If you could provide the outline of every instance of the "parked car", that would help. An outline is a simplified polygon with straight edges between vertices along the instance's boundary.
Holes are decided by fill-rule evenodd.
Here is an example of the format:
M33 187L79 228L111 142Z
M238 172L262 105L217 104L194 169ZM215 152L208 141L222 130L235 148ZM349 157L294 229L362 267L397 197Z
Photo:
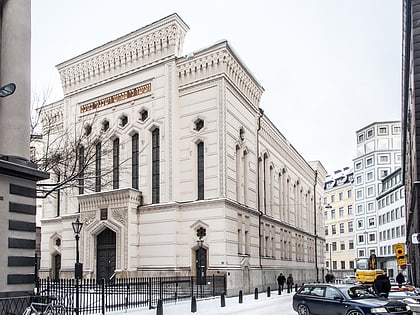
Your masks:
M413 314L409 306L400 301L395 301L380 297L375 294L371 288L359 285L351 285L341 284L337 285L331 284L313 283L315 284L307 284L301 287L293 296L293 309L300 315L332 315L338 314L349 315L386 314L411 315Z
M348 276L347 276L343 279L343 283L348 284L352 284L356 283L356 277L354 276L350 275Z

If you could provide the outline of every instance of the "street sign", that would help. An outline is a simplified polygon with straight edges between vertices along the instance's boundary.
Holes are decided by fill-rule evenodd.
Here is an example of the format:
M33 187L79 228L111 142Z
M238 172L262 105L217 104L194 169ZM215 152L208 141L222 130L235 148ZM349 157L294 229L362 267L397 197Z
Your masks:
M404 245L403 243L396 243L395 245L394 243L394 248L396 256L398 266L401 267L406 265L407 264L405 256L405 252Z

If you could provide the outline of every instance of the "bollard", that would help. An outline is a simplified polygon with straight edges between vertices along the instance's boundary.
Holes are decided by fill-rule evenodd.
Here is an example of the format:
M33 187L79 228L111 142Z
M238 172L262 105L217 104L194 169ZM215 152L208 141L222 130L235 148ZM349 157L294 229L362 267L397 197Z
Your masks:
M267 287L267 297L270 297L271 295L271 288L269 287Z
M239 304L242 304L243 302L243 293L241 289L239 292Z
M255 288L254 293L254 299L256 299L257 301L258 297L258 288Z
M295 291L296 293L298 289L298 285L296 284L295 284Z
M195 296L193 296L191 302L191 313L193 313L197 312L197 304Z
M163 315L163 303L161 299L159 299L157 305L157 310L156 315Z
M224 293L221 293L221 307L225 307L225 297Z

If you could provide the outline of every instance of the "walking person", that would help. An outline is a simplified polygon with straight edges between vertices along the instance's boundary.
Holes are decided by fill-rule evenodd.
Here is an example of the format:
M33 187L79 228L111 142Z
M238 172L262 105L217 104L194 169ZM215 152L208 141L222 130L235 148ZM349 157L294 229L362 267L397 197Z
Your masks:
M375 280L374 279L373 287L377 295L382 296L387 298L391 287L390 281L388 277L385 273L385 272L381 275L377 276Z
M285 276L281 273L280 274L277 278L278 286L279 295L280 295L284 288L284 284L286 281L286 280Z
M286 280L287 289L287 293L291 293L292 291L292 289L294 282L292 275L293 274L289 274Z
M400 271L396 277L396 282L397 282L399 287L401 288L403 283L405 282L405 278L403 274Z

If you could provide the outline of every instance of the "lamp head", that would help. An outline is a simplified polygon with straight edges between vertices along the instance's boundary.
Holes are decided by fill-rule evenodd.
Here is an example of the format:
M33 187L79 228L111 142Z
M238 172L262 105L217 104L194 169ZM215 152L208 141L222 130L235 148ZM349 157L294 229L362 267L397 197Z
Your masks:
M76 235L79 235L81 231L83 223L79 221L79 218L77 218L76 221L72 222L72 226L73 230Z

